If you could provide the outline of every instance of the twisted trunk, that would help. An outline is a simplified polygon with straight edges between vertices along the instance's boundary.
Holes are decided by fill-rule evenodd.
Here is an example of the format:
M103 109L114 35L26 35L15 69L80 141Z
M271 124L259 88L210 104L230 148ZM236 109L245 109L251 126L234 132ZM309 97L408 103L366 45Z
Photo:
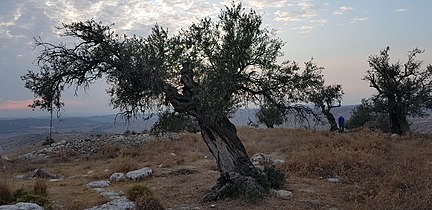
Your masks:
M235 125L231 123L226 116L208 117L211 116L199 107L193 97L194 93L198 85L193 81L193 73L189 65L186 63L181 71L181 82L184 86L181 95L176 88L166 84L165 87L166 96L169 101L177 112L184 113L195 117L198 121L203 139L216 161L220 176L216 184L208 194L204 196L203 201L207 202L230 196L244 195L249 198L261 198L268 192L270 188L277 188L281 186L284 180L284 175L273 168L266 168L262 170L257 169L252 163L247 154L246 150L238 137Z
M333 115L330 111L331 108L326 109L325 106L322 106L321 108L322 112L325 116L327 120L331 127L330 126L330 131L334 131L339 130L335 119Z
M216 161L220 173L220 177L215 185L212 189L202 200L206 202L216 200L230 196L244 195L249 198L259 198L268 193L270 187L268 174L254 167L247 154L245 149L238 136L235 126L229 121L227 117L224 117L215 122L210 121L207 119L200 119L199 122L202 132L201 132L203 139ZM284 180L278 180L281 182Z

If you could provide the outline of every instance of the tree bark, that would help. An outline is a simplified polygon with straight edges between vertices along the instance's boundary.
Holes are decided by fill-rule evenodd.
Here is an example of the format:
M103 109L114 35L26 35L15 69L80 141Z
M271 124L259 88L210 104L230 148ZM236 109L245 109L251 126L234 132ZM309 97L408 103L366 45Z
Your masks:
M268 174L256 168L250 160L245 149L238 136L235 126L231 123L227 117L222 117L221 119L216 121L216 122L205 119L199 119L199 123L202 131L201 132L203 139L215 159L217 163L218 169L221 175L216 184L208 194L204 196L203 201L207 202L220 199L225 197L243 195L249 198L261 198L269 191L270 187Z
M322 111L322 113L326 116L327 120L329 123L331 127L330 126L330 131L335 131L339 130L337 125L336 120L333 115L330 111L330 109L325 109L325 107L321 107Z
M260 170L254 166L248 156L245 148L238 136L235 125L230 122L227 116L222 116L208 117L213 115L207 113L199 107L193 97L195 91L197 86L193 79L193 72L187 62L181 71L181 82L184 86L181 95L177 89L167 84L165 86L166 96L169 101L177 112L184 113L195 117L198 121L203 139L216 161L220 176L216 184L208 194L204 196L203 201L207 202L217 200L226 197L244 195L249 198L261 198L268 193L270 188L277 188L281 186L284 180L284 175L272 167Z

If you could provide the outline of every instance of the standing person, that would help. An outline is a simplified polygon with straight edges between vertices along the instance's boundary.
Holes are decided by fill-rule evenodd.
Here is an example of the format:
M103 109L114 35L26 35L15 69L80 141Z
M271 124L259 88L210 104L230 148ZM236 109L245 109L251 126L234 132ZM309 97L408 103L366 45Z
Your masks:
M340 132L343 132L344 130L344 122L345 120L343 116L340 116L338 119L339 128Z

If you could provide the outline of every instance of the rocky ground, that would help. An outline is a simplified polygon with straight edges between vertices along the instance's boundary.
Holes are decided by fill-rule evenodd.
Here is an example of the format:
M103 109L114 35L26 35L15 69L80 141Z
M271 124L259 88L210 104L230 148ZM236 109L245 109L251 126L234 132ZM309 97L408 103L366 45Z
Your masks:
M127 191L136 185L149 187L155 197L166 209L326 209L330 210L357 209L426 209L432 205L432 201L428 200L432 191L430 175L432 171L432 138L428 135L392 136L371 130L360 130L344 133L295 129L263 129L241 128L239 134L249 154L256 154L252 159L258 167L261 161L270 161L287 176L283 189L274 190L263 200L252 201L242 198L232 198L210 203L202 203L201 199L211 188L219 176L215 163L199 135L191 134L169 135L158 139L147 134L125 135L108 135L66 134L55 136L56 142L49 146L40 146L41 141L36 145L16 153L6 154L2 176L12 190L22 188L31 190L36 181L44 181L48 187L49 209L126 209L133 208L135 203L127 199ZM0 209L11 209L11 205Z

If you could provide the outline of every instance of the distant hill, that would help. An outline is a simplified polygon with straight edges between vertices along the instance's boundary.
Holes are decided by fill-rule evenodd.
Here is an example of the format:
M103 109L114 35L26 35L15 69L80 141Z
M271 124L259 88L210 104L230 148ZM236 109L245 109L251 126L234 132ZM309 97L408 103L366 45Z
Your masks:
M157 119L157 114L148 120L138 119L133 120L127 124L120 116L116 120L116 115L106 115L102 116L78 117L61 118L53 120L53 132L58 133L77 133L100 134L121 134L128 130L139 132L150 129ZM9 150L15 148L33 144L46 138L49 131L49 118L30 118L26 119L0 119L0 146L5 150ZM258 109L240 109L235 114L231 120L236 126L248 126L249 121L257 122L255 115ZM421 133L428 133L432 132L432 116L425 118L411 118L412 126L413 131ZM348 119L350 118L352 111L357 105L350 105L332 109L332 112L336 118L341 115ZM279 127L303 127L303 125L291 121ZM324 118L324 124L314 125L313 129L328 129L329 126Z

